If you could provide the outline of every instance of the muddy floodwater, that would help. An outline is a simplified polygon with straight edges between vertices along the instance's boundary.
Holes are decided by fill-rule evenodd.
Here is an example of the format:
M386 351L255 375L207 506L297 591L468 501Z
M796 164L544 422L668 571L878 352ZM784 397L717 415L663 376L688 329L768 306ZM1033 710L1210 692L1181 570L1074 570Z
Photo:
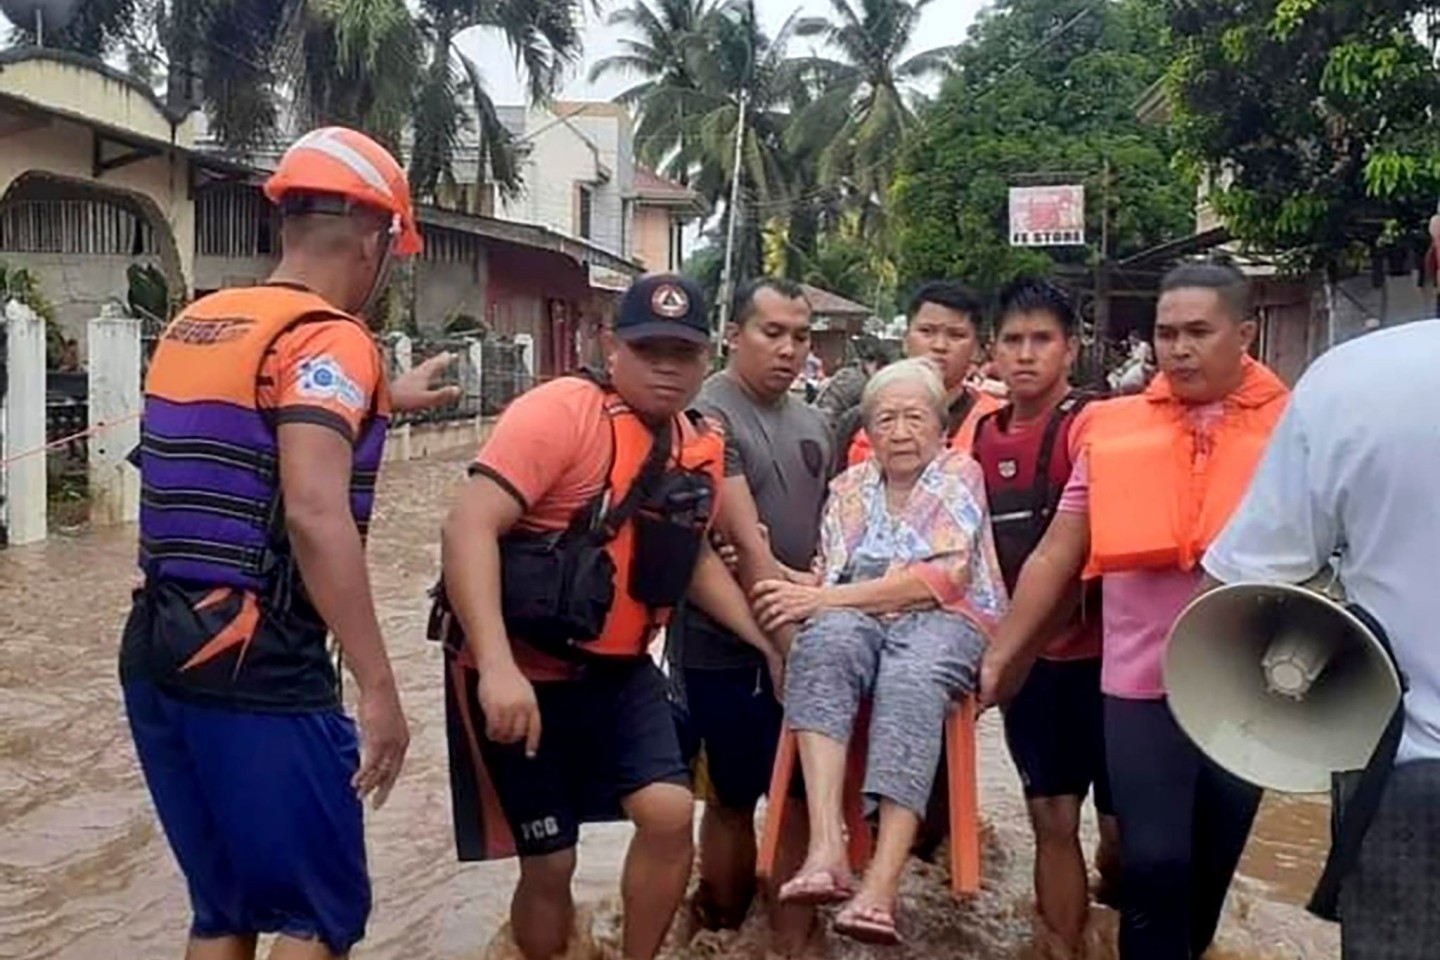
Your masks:
M0 550L0 957L4 960L160 960L180 957L188 919L183 883L154 819L124 723L115 669L116 641L134 579L134 529L54 537L43 547ZM423 639L425 592L438 570L438 527L445 502L461 471L463 451L450 459L386 467L369 556L380 614L411 725L412 745L405 773L385 809L366 816L376 906L367 938L353 954L360 960L458 960L510 954L498 937L517 872L513 863L461 866L454 861L450 829L439 652ZM917 864L908 879L900 920L907 947L878 952L829 939L815 950L831 956L952 957L985 960L1031 956L1030 859L1023 803L994 715L981 721L982 807L987 831L984 891L973 903L950 902L936 868ZM1322 802L1269 797L1228 904L1214 960L1337 957L1339 932L1301 910L1323 856L1329 809ZM615 922L614 898L627 835L623 825L588 827L582 842L577 892L600 942L609 939ZM760 956L754 930L735 935L703 935L674 956ZM1113 913L1095 910L1093 956L1113 957Z

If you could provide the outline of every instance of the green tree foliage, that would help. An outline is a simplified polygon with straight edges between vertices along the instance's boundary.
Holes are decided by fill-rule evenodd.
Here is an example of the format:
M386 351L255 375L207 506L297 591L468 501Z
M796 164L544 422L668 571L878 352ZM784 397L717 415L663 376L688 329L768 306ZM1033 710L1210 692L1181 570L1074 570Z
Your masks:
M904 126L881 120L874 107L910 79L934 67L932 54L904 61L899 55L912 36L919 5L908 0L863 0L863 5L840 4L851 17L832 33L825 22L793 18L772 36L761 29L752 0L635 0L611 15L611 23L629 28L620 53L596 64L591 77L622 73L637 80L616 99L637 110L636 147L640 159L693 188L724 213L715 236L724 244L741 97L746 100L744 142L740 171L741 203L737 225L737 276L744 278L765 270L804 280L821 253L822 238L848 225L850 210L871 207L884 193L875 184L884 164L874 164L870 145L837 153L836 144L856 145L856 130L886 127L892 150ZM802 33L851 42L837 46L846 63L792 54L793 40ZM862 50L857 32L863 16L886 28L883 50ZM865 182L847 179L857 157L864 159Z
M895 295L895 280L890 263L874 256L874 244L861 234L854 231L837 230L828 233L820 240L816 254L804 261L800 277L803 282L837 293L856 302L871 306L879 317L893 317L898 311Z
M1261 250L1279 254L1294 268L1348 269L1364 265L1377 250L1424 250L1424 228L1440 190L1440 127L1433 116L1440 89L1434 54L1440 3L1428 0L1165 0L1176 56L1167 83L1181 156L1214 186L1207 197L1238 239Z
M828 125L837 106L844 117L839 128L829 126L829 142L821 157L820 180L828 184L840 183L865 201L882 200L894 174L895 146L913 125L913 84L944 72L955 49L946 47L910 54L909 49L917 37L922 12L935 0L830 0L834 19L809 18L799 24L799 35L821 37L841 55L838 60L821 59L823 70L821 95L814 101L822 122Z
M613 14L610 22L630 27L632 36L622 44L622 53L597 64L591 76L620 72L636 75L639 82L620 95L620 101L637 109L636 148L639 158L691 187L730 218L729 200L742 98L745 102L740 181L744 201L737 227L737 276L754 276L764 268L765 229L773 219L786 217L797 195L804 170L796 166L788 135L795 95L806 88L810 62L789 56L797 20L793 17L772 37L761 28L753 0L728 0L719 4L681 0L636 0L632 5Z
M920 126L907 143L890 193L902 288L936 276L958 277L989 294L1021 273L1046 270L1054 263L1092 263L1098 259L1104 214L1102 170L1110 165L1109 254L1120 257L1193 230L1194 185L1171 167L1167 131L1138 121L1135 109L1147 90L1160 78L1168 62L1160 44L1164 20L1149 0L1002 0L983 14L955 57L959 70L945 85L937 101L922 112ZM1087 248L1021 249L1008 246L1008 191L1011 186L1080 181L1087 186Z
M707 55L705 47L715 4L710 0L637 0L630 6L614 10L606 20L610 27L624 27L631 35L620 40L621 53L599 60L588 74L592 82L617 73L638 79L614 99L638 112L635 140L636 151L641 160L657 170L675 153L688 157L692 132L687 111L701 87L699 59ZM683 161L670 171L680 183L688 183L692 172Z

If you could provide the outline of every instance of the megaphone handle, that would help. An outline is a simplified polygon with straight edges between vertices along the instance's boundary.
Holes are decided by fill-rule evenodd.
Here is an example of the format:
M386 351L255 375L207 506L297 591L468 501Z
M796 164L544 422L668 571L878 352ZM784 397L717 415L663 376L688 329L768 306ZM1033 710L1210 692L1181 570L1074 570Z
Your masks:
M1363 841L1375 816L1394 765L1404 725L1405 713L1403 693L1351 795L1343 804L1337 787L1333 801L1339 814L1335 819L1333 842L1321 876L1307 905L1307 911L1322 919L1337 922L1340 890L1345 877L1351 872L1358 861ZM1373 616L1357 605L1351 604L1347 608L1373 632L1394 664L1395 659L1386 633ZM1402 692L1405 686L1402 674Z

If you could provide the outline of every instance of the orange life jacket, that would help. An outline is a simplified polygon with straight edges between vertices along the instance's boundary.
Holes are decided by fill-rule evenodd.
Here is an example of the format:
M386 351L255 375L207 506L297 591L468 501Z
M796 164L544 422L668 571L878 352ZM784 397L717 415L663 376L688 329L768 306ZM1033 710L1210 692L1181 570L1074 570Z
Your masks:
M965 392L951 406L952 420L947 426L947 435L951 449L970 454L978 423L987 415L1002 408L1006 404L997 398L968 386ZM863 428L857 432L849 450L847 460L849 466L855 466L868 460L873 454L873 448L866 432ZM962 401L968 398L969 402L962 410Z
M644 655L659 628L667 624L674 608L651 608L632 597L628 589L635 552L635 523L633 518L624 523L606 548L615 566L615 598L600 638L583 646L587 654L630 657ZM653 432L617 394L607 394L606 413L611 425L614 443L608 483L609 501L613 505L621 502L637 479L653 445ZM724 479L724 435L701 416L679 415L672 422L672 450L667 469L707 474L717 499ZM717 512L712 510L706 529Z
M264 592L279 585L271 582L278 572L296 576L284 530L274 524L279 493L278 443L272 418L257 407L257 380L268 352L281 335L303 323L339 320L364 325L312 292L287 285L269 284L217 292L190 305L163 333L147 375L139 461L141 475L140 562L148 577ZM350 507L363 534L371 515L389 413L388 394L383 383L372 400L372 413L355 445ZM310 375L330 390L355 389L340 371L319 367Z
M1241 386L1224 399L1218 421L1204 427L1193 425L1163 374L1155 378L1143 394L1096 403L1087 409L1082 441L1088 461L1091 550L1085 576L1144 569L1193 569L1240 503L1272 431L1288 402L1289 390L1267 367L1247 357Z

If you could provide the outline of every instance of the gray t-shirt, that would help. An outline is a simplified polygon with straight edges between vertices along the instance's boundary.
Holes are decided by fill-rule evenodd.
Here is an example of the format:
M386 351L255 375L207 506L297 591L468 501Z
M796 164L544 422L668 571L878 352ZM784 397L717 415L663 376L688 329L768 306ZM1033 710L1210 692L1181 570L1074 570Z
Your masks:
M787 394L773 405L763 405L752 399L734 377L723 371L708 377L695 402L695 407L724 424L726 435L726 476L744 475L755 499L761 521L768 527L772 550L781 562L794 569L808 570L818 545L820 521L826 494L832 442L828 426L818 411ZM709 670L762 664L759 654L701 612L687 605L679 623L681 665Z

